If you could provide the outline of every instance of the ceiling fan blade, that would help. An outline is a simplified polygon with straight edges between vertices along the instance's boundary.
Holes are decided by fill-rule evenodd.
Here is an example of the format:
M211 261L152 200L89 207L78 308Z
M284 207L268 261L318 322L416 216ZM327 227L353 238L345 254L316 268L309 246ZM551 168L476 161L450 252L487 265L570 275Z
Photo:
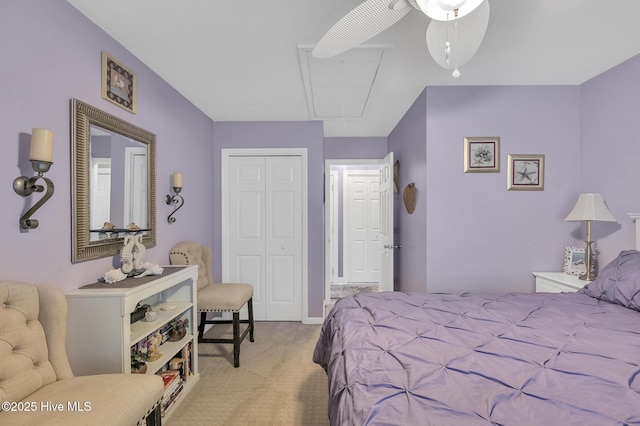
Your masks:
M446 69L453 69L461 66L468 62L477 52L485 35L488 26L490 11L489 0L484 0L478 8L469 14L454 21L442 21L432 20L428 26L426 36L427 47L431 55L437 64ZM446 53L446 45L448 41L450 53Z
M368 0L355 8L336 23L321 39L312 51L312 56L316 58L326 58L337 55L359 45L385 30L400 20L414 8L408 2L387 0Z

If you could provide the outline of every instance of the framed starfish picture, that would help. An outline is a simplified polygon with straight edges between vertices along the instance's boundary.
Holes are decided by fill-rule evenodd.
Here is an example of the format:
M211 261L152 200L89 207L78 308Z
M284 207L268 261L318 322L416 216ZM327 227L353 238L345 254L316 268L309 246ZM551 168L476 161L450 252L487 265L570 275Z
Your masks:
M544 166L545 156L538 154L508 154L507 190L544 190Z

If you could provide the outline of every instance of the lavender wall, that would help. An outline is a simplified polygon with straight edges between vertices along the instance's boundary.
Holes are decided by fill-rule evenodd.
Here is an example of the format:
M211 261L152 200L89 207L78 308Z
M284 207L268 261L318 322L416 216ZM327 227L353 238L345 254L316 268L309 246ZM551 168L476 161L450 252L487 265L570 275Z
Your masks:
M427 112L426 91L422 91L419 96L388 137L389 145L389 150L394 152L394 157L399 163L400 193L394 195L394 244L403 246L400 250L396 250L394 260L395 290L410 292L427 290L426 274L429 263L427 255L427 187L426 182L427 160L426 154L427 146L426 122ZM408 184L415 182L417 190L416 208L413 214L408 214L402 200L402 192Z
M388 152L387 141L387 137L328 137L324 139L323 148L323 153L324 159L381 159L385 157Z
M411 218L402 210L399 222L400 229L399 242L404 246L399 254L401 290L439 292L488 291L533 291L534 282L531 271L552 271L561 269L564 247L574 241L571 231L574 225L562 221L577 198L579 183L579 123L580 87L501 87L431 87L420 97L389 137L389 146L400 158L401 179L403 188L409 181L416 181L419 204ZM507 154L546 154L545 191L506 191ZM497 173L463 173L463 140L464 136L501 136L501 171ZM426 152L420 141L426 127ZM426 271L421 270L426 260Z
M596 192L601 194L618 223L592 223L592 238L596 241L599 252L599 263L603 266L617 256L620 250L635 248L635 231L634 224L627 214L640 212L640 198L638 194L638 172L640 161L640 145L637 138L640 133L640 122L638 114L640 110L640 56L636 56L582 85L581 96L581 121L580 192ZM581 227L576 239L584 239L584 227Z
M203 183L214 180L212 132L214 123L131 54L65 1L24 0L3 3L0 15L0 50L4 58L0 62L0 78L2 82L2 101L0 105L0 139L2 146L0 161L0 199L4 200L0 213L0 258L1 278L38 283L49 283L70 290L92 281L109 269L116 260L108 258L75 264L71 264L70 124L69 99L76 98L157 134L157 246L147 251L145 260L166 265L170 248L180 240L190 238L213 245L213 233L209 225L214 205L213 194L202 191ZM18 175L33 175L28 158L30 135L32 127L46 127L55 132L53 165L47 176L53 180L56 189L54 195L32 218L40 220L40 228L23 232L19 227L19 217L40 195L23 198L13 192L11 183ZM138 113L134 115L106 101L101 98L101 51L107 51L138 75ZM172 210L163 201L170 188L170 175L174 170L183 171L185 205L177 215L177 222L170 226L165 219Z
M214 126L214 148L213 167L216 171L211 183L215 205L221 205L221 188L220 181L221 149L228 148L307 148L308 158L308 302L308 317L323 318L324 284L324 249L323 200L323 131L322 122L314 121L306 122L216 122ZM207 223L213 222L214 242L214 280L221 280L221 209L213 209L213 216Z
M434 292L488 291L533 291L534 281L531 271L560 271L565 246L573 241L570 232L574 225L563 221L577 199L579 176L579 111L580 87L502 87L437 87L427 89L427 251L428 255L427 290ZM544 191L506 191L507 154L545 154L545 174ZM501 167L499 173L463 173L463 140L464 136L501 136Z

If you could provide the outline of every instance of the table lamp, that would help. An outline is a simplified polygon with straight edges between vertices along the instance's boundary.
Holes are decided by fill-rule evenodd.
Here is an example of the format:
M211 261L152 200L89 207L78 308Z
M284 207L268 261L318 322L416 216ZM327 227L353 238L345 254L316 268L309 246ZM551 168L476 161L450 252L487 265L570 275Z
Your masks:
M573 221L586 222L586 239L585 262L586 270L585 274L579 276L580 279L590 281L594 280L597 277L593 270L595 265L592 258L593 256L591 234L591 222L595 221L610 222L617 222L606 206L600 194L590 193L585 194L581 194L576 204L573 209L565 219L565 221Z

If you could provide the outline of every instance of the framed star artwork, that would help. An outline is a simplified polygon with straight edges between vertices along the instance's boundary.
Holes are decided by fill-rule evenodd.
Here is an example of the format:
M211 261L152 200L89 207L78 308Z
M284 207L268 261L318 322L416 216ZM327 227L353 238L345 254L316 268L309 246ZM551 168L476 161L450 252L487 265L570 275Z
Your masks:
M508 163L507 180L507 190L544 190L544 166L545 156L538 154L509 154L507 159Z

